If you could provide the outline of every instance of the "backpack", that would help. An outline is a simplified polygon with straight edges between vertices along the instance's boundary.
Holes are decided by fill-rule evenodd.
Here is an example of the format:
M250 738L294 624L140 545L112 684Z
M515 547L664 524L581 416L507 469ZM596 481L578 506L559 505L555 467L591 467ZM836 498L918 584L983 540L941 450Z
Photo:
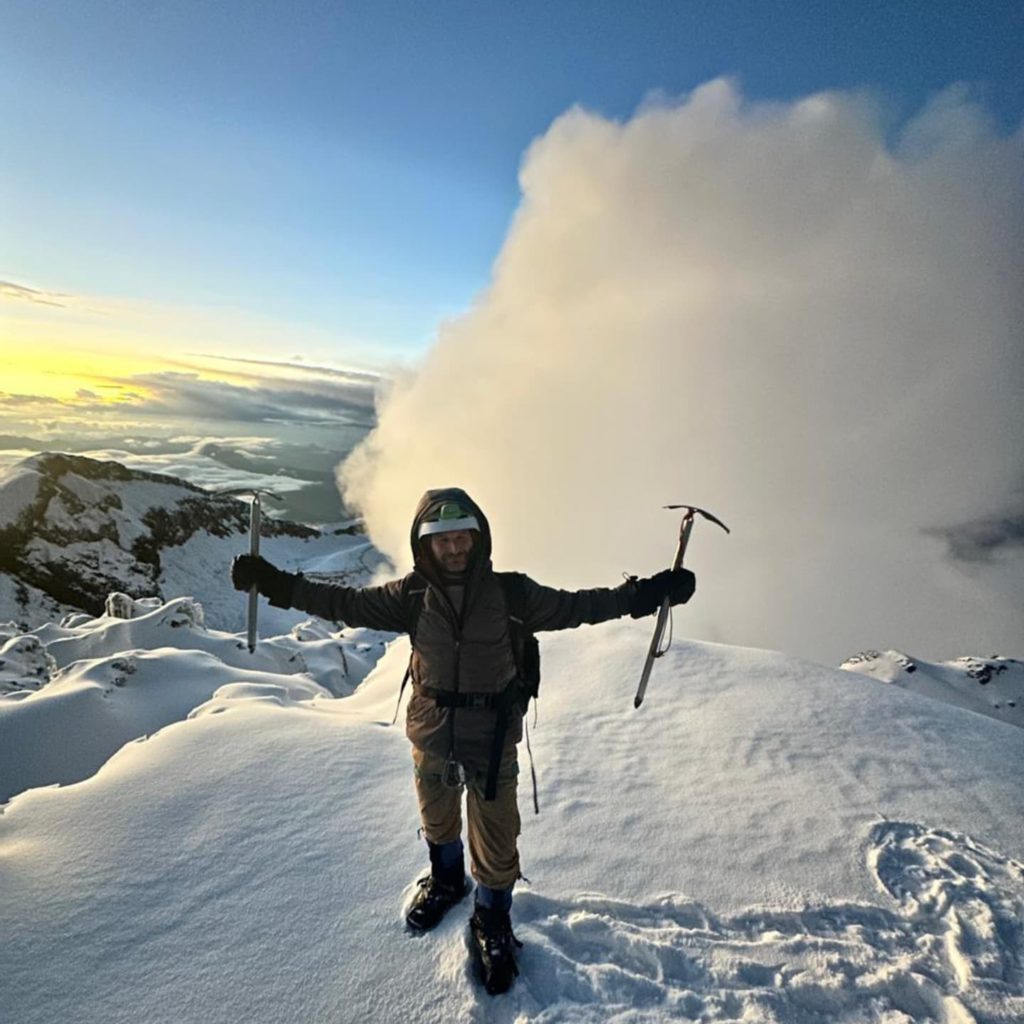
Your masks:
M485 800L494 800L497 774L511 710L517 707L526 719L529 702L539 698L540 672L540 648L536 636L526 628L526 576L520 573L502 572L495 574L502 588L508 613L508 624L517 674L504 692L494 695L494 704L498 717L485 790ZM415 633L428 584L420 574L414 571L403 580L401 596L406 612L411 648L415 643ZM392 724L396 723L404 691L411 677L413 653L411 649L409 663L403 676ZM528 721L526 721L526 742L530 760L535 813L539 813L536 778L529 738Z

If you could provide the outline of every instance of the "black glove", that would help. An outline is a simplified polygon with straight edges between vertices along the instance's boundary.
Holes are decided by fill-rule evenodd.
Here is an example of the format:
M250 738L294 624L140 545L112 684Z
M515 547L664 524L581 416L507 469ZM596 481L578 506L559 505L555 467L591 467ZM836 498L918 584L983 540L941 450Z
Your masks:
M234 587L241 591L248 591L255 584L259 593L267 597L270 604L276 607L290 608L295 585L300 576L279 569L261 556L243 554L235 557L231 565L231 580Z
M689 569L682 568L675 570L664 570L649 578L632 580L633 589L629 597L629 612L632 618L641 618L658 611L665 597L669 598L671 606L684 603L694 594L696 582L694 574Z

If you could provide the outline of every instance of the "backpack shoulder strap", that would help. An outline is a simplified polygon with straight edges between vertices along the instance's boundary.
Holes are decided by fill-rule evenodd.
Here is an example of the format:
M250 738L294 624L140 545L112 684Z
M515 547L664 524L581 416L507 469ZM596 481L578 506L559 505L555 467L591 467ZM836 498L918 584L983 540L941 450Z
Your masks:
M409 628L410 644L414 643L415 633L428 585L427 580L415 570L407 575L402 581L401 598L405 611L405 615Z
M428 582L415 570L402 579L401 596L404 607L410 641L410 659L402 680L393 718L392 725L396 723L405 689L411 677L414 644L416 630L422 609Z
M525 621L527 599L526 578L525 574L516 572L500 572L495 574L498 578L504 594L509 617L516 626L526 632Z
M497 572L496 575L504 595L507 610L509 631L517 671L521 677L524 671L523 656L523 649L529 635L525 625L526 595L525 575L517 572Z

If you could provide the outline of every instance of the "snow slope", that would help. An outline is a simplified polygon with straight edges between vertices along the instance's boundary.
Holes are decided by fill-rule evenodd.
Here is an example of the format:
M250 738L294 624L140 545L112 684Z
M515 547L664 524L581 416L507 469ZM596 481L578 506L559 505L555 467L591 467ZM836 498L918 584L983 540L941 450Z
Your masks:
M999 1022L1024 1020L1024 795L1024 745L1015 726L878 682L766 652L678 641L656 668L644 707L634 712L632 695L651 623L624 621L543 637L544 679L534 746L540 776L542 815L523 815L524 872L512 915L523 950L521 979L509 995L492 1000L465 967L466 903L432 935L411 938L400 924L401 895L424 865L405 738L389 724L408 645L396 641L354 695L335 700L303 678L213 668L213 656L156 650L144 657L153 687L195 686L206 675L213 695L186 718L121 749L95 775L68 787L30 790L11 800L0 817L0 972L6 1018L18 1023L89 1022L600 1021ZM9 770L7 746L0 746L0 771Z

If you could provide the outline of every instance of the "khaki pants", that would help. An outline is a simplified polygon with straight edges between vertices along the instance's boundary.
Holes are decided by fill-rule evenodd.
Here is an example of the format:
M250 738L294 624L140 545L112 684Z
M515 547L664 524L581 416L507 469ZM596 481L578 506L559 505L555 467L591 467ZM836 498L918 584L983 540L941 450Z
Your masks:
M486 769L466 774L468 840L471 874L478 883L494 889L510 888L520 876L517 838L520 833L520 818L517 801L518 763L514 755L503 760L499 769L495 801L485 801ZM462 787L449 788L442 781L445 759L413 748L414 773L423 833L431 843L442 844L460 838L462 830Z

